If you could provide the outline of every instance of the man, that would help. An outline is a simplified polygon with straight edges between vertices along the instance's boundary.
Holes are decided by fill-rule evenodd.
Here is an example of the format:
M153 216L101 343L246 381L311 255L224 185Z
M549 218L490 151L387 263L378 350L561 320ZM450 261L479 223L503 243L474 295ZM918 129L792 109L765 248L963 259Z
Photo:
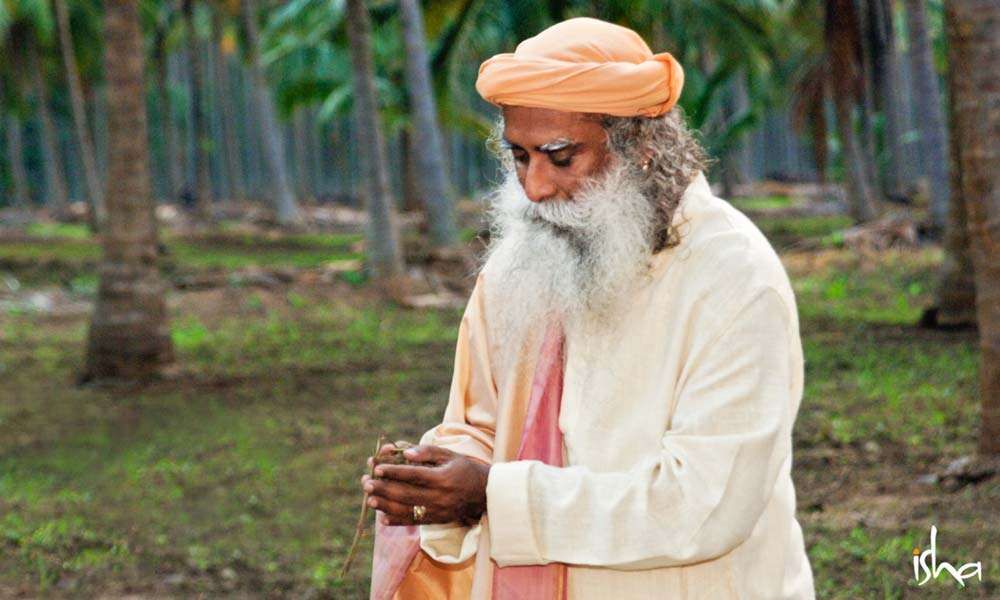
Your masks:
M769 243L745 216L712 194L703 174L705 155L674 107L684 78L680 66L666 53L655 55L632 30L582 17L561 23L482 64L476 90L502 109L502 134L496 144L507 176L491 200L492 240L460 327L453 381L444 419L405 454L415 465L378 465L376 479L361 480L378 515L373 598L566 598L570 599L685 598L814 598L812 575L795 512L795 493L791 477L791 432L803 390L803 362L795 301L786 273Z

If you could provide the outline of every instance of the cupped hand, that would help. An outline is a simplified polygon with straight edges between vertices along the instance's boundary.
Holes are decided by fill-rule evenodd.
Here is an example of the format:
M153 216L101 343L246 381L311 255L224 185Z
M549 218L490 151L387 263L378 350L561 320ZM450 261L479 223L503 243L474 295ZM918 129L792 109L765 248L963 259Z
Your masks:
M375 467L375 478L362 477L362 485L369 496L368 505L382 513L379 518L387 525L405 525L458 522L464 525L471 525L477 522L486 509L486 487L490 465L464 455L432 445L419 445L404 451L405 458L413 464L404 465L380 464ZM426 507L424 518L418 523L414 521L413 508L416 504ZM394 445L388 444L379 449L378 456L383 458L390 453ZM368 463L370 467L373 459L369 458Z

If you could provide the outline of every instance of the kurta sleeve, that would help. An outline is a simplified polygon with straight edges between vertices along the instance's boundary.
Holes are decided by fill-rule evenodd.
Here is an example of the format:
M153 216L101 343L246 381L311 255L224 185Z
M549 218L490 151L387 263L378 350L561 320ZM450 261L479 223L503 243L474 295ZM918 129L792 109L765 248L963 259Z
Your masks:
M427 431L420 439L420 443L440 446L487 463L492 462L497 410L497 392L490 365L483 306L483 286L481 276L471 294L459 327L453 374L448 401L442 423ZM421 548L437 561L448 563L461 563L475 553L481 528L480 523L470 527L454 523L420 525Z
M802 368L800 354L793 352L793 344L800 344L793 316L777 290L769 286L747 292L716 328L693 344L681 374L674 416L657 449L651 449L649 457L627 472L594 472L582 465L559 468L536 461L515 461L492 466L487 488L492 557L501 566L560 562L628 570L678 566L722 556L748 538L769 500L784 462L790 459L792 422L798 405L792 371Z

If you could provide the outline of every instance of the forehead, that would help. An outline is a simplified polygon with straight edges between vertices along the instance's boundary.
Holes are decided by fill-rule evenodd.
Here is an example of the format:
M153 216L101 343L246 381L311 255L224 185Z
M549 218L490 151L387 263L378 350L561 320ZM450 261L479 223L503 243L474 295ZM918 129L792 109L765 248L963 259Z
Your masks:
M579 143L595 143L602 144L606 139L606 134L600 122L599 115L588 113L559 111L545 108L514 106L504 106L502 110L504 119L504 137L510 142L526 148L532 148L560 140L566 140Z

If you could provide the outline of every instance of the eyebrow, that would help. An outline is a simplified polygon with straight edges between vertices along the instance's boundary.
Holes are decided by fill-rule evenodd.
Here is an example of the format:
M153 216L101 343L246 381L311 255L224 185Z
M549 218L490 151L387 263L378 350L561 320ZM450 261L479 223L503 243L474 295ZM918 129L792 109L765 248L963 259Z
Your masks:
M535 147L540 152L550 153L559 151L575 145L575 141L565 138L560 138ZM507 149L515 148L520 148L520 146L509 141L505 137L502 141L503 146Z

